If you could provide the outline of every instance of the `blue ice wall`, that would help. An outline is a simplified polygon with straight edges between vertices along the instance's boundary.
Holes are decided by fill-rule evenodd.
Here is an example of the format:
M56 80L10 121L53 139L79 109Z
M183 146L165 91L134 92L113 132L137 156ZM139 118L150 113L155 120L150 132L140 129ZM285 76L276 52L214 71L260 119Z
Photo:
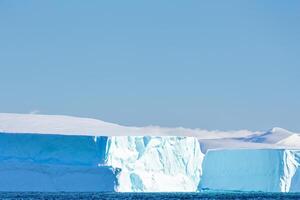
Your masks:
M252 191L275 192L300 192L300 183L299 170L300 164L299 160L300 150L277 149L225 149L223 150L209 150L204 158L202 168L202 174L199 186L199 190L226 191Z
M118 171L109 166L105 166L105 154L107 142L107 137L79 136L36 134L12 134L0 133L0 191L41 191L52 192L57 191L80 192L98 192L103 191L108 192L115 191L117 186L117 179Z
M42 134L10 134L0 133L0 161L15 160L27 162L50 164L79 165L85 165L96 166L104 163L107 137L97 137L96 139L92 136L74 136Z

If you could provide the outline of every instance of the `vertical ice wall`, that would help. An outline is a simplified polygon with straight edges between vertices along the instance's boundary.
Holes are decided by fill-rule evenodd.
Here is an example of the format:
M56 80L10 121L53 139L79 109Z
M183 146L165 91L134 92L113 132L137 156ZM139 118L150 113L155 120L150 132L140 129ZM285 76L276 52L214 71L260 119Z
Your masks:
M118 191L125 192L135 191L154 192L158 192L162 191L166 192L171 191L196 191L199 181L201 173L201 166L203 157L197 139L188 137L158 137L136 136L122 136L118 137L113 137L109 138L107 152L107 164L112 166L115 168L120 168L121 172L118 179L119 184Z
M199 186L199 190L208 190L221 191L225 190L238 191L253 191L276 192L287 192L294 191L292 192L300 191L299 167L299 159L300 151L294 150L272 149L236 149L232 150L209 150L207 153L203 162L203 172Z
M107 191L134 192L140 191L147 192L165 192L174 191L178 192L202 190L231 190L277 192L300 192L300 150L276 149L239 149L209 150L204 158L197 139L191 137L161 136L107 136L85 136L34 134L12 134L0 133L0 191Z
M0 191L112 191L125 191L129 192L136 191L153 192L166 191L196 191L201 173L201 165L203 157L198 142L195 138L185 137L162 137L132 136L114 136L106 137L82 136L43 134L12 134L0 133Z
M96 141L94 136L75 136L55 135L23 134L8 134L0 133L0 191L82 191L115 191L117 180L117 171L111 167L107 166L103 166L105 159L105 153L107 137L99 137Z

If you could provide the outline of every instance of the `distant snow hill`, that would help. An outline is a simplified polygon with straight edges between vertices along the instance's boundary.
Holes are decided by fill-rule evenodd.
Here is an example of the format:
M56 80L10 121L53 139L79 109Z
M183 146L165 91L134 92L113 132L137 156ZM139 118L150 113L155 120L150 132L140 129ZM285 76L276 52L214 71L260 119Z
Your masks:
M221 191L226 190L286 192L293 191L300 191L300 135L280 128L273 128L265 132L244 130L236 131L209 131L200 129L176 128L164 128L156 126L140 127L128 127L93 119L54 115L18 114L0 113L0 191L105 191L136 192L199 191L206 190Z
M197 138L201 143L203 150L221 148L279 148L300 148L300 135L296 133L290 132L284 129L275 127L265 132L256 131L256 132L246 130L232 131L210 131L199 129L191 129L179 127L177 128L167 128L155 126L141 127L131 127L123 126L94 119L55 115L20 114L0 113L0 132L5 133L27 133L50 134L68 135L107 136L185 136Z

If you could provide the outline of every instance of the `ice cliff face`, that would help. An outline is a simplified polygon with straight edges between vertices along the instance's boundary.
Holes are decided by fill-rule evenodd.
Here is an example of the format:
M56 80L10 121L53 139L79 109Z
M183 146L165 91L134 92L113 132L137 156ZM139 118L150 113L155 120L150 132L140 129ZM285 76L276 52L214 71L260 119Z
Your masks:
M171 191L196 191L199 181L201 173L201 164L203 156L200 150L197 139L188 137L172 137L128 136L81 136L61 135L0 133L0 191L119 191L123 192L142 191L146 192Z
M264 132L253 132L244 130L227 132L217 131L207 131L199 129L148 127L127 127L92 119L63 116L7 114L0 113L0 191L87 191L154 192L211 190L215 191L226 190L300 192L300 149L300 134L290 132L280 128L274 128Z
M105 151L107 138L103 137L97 140L92 136L74 136L52 135L26 134L12 134L0 133L0 191L115 191L117 183L117 179L118 171L110 166L105 166Z
M300 150L274 149L240 149L230 150L209 150L207 153L203 162L203 174L199 186L199 190L224 191L253 191L276 192L300 192Z
M111 137L108 142L107 157L107 164L115 168L119 168L122 170L118 178L119 184L118 191L124 192L139 191L149 192L192 191L196 191L199 181L201 173L201 164L204 155L201 153L198 141L194 138L188 137L169 137L125 136L119 137Z

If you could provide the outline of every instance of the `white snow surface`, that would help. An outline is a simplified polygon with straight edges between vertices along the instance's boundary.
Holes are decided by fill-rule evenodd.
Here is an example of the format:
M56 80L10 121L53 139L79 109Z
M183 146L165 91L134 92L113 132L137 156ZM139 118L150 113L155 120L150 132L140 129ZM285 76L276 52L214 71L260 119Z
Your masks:
M15 133L29 133L50 134L73 135L109 136L143 136L147 135L152 136L187 136L196 137L200 139L217 139L235 137L244 137L258 132L254 132L245 130L224 132L225 131L210 131L199 129L191 129L179 127L175 128L165 128L157 126L137 127L129 127L116 124L110 123L95 119L74 117L69 116L55 115L24 114L23 114L0 113L0 132Z
M105 136L183 136L196 137L201 143L201 148L204 152L208 149L229 148L279 148L300 148L300 137L298 133L293 133L278 127L273 128L266 132L258 131L241 130L229 131L223 131L215 130L211 131L200 129L192 129L180 127L174 128L168 128L156 126L138 127L131 127L110 123L95 119L56 115L21 114L5 113L0 113L0 132L7 133L31 133L48 134L71 135Z

